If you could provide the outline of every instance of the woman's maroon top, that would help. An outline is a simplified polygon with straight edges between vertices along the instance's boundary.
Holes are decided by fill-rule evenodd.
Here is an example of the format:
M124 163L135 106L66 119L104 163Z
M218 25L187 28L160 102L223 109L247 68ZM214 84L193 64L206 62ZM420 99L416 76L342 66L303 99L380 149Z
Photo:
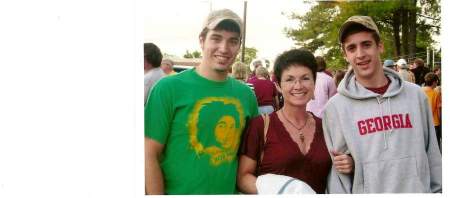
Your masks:
M270 122L267 134L267 139L265 145L263 137L264 122L261 116L252 119L243 139L241 146L240 154L245 155L258 162L257 176L268 173L288 176L302 180L308 184L318 193L325 193L327 177L331 168L331 158L327 149L323 134L321 119L315 116L316 128L315 134L309 150L305 155L301 152L297 144L292 139L275 112L270 114ZM261 164L259 164L260 152L260 147L264 147L264 155Z

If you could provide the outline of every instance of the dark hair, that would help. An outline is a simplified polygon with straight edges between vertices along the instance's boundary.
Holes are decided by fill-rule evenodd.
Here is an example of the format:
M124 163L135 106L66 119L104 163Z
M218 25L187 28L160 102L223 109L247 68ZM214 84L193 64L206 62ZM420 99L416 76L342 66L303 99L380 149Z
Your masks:
M154 67L158 67L161 65L162 57L163 57L162 54L160 50L155 44L151 43L144 43L144 59Z
M371 33L377 45L380 43L380 37L377 33L377 32L366 27L360 24L354 24L345 30L342 34L341 46L343 50L344 51L345 51L344 46L345 45L343 45L347 37L353 34L355 34L361 32L367 32Z
M228 19L226 19L222 21L213 29L217 31L223 30L231 32L239 33L240 37L242 37L239 25L234 22L235 21ZM201 32L199 35L200 38L206 38L206 36L209 31L209 30L206 26Z
M317 72L321 72L325 70L326 68L326 63L325 59L321 56L317 56L316 58L317 66Z
M425 87L426 86L432 86L434 82L438 82L439 80L438 76L434 73L432 72L430 72L426 74L424 78Z
M338 87L339 84L344 77L346 72L345 70L337 70L335 73L334 78L333 76L336 87Z
M274 71L277 83L280 84L281 77L282 73L283 72L294 64L296 64L304 66L312 71L314 82L316 78L317 66L316 60L314 56L311 52L306 49L293 49L284 52L276 58L274 65Z
M440 70L442 68L438 65L434 67L433 71L434 73Z
M424 65L424 60L420 58L416 58L414 61L414 62L417 66L418 67L423 67Z

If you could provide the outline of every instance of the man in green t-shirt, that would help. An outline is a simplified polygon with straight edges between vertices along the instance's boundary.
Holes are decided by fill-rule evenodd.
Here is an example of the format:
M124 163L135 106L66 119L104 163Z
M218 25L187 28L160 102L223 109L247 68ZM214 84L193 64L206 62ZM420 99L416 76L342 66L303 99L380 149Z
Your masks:
M200 65L195 68L162 79L155 85L150 94L145 111L145 170L146 194L236 194L237 151L240 143L240 139L248 120L257 115L258 112L256 98L251 89L246 85L228 76L228 71L235 59L240 47L242 34L242 21L234 12L226 9L211 12L205 22L199 39L203 55Z

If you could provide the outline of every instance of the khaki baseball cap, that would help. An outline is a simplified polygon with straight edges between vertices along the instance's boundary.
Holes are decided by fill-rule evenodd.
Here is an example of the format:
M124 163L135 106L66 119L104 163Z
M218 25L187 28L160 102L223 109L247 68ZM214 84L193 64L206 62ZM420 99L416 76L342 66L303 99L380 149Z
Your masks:
M208 16L203 25L203 28L207 28L210 30L211 30L215 29L217 25L221 22L225 20L230 20L236 23L239 27L241 37L243 34L243 24L241 19L237 14L232 11L228 9L220 9L222 10L217 10L210 12Z
M379 37L380 35L379 30L374 22L371 17L367 16L353 16L349 18L348 18L341 27L339 33L339 39L340 43L342 43L344 34L351 26L358 24L363 26L367 28L376 32Z

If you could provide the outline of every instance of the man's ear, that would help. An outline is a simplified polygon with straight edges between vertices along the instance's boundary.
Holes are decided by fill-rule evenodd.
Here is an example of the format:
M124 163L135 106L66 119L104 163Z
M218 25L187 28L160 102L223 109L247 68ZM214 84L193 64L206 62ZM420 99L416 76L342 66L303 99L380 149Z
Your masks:
M341 44L340 50L343 56L347 63L349 62L347 59L345 50L343 44Z
M203 50L204 46L205 38L201 36L199 36L199 43L202 50Z
M383 42L380 41L378 45L378 48L381 55L384 51L384 46Z
M344 58L344 60L348 63L350 63L348 59L347 58L345 50L344 51L341 47L341 52Z

